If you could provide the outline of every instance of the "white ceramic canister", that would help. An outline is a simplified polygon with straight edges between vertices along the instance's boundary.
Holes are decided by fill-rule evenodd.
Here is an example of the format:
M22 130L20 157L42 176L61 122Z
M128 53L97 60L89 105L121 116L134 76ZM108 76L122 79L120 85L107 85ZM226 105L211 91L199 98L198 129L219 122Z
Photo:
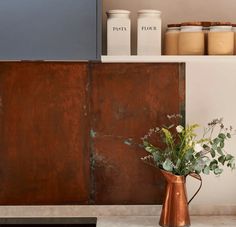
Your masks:
M107 18L108 16L107 23L107 55L122 55L126 56L131 54L131 26L130 15L130 11L124 10L109 10L107 13Z
M234 32L232 31L232 27L231 23L227 22L223 23L224 22L217 22L213 23L208 34L208 54L211 55L233 55L234 53Z
M204 43L204 32L202 31L202 27L200 22L187 22L181 24L181 28L179 36L178 55L204 55L205 50Z
M165 49L165 55L178 55L178 42L180 30L180 24L168 24L166 33L165 34L165 46L164 51Z
M138 36L137 43L137 54L140 55L161 55L161 12L156 10L140 10L138 13L138 21L137 32Z

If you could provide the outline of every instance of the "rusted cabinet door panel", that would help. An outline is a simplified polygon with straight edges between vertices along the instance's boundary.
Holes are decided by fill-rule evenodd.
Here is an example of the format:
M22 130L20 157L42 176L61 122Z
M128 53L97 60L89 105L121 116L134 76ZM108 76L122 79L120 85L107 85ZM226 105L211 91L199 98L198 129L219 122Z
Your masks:
M134 146L127 146L124 139L132 137L138 142L143 135L152 127L166 122L166 114L173 113L180 113L184 100L184 78L180 73L180 64L92 64L91 90L91 146L93 157L92 167L94 179L93 180L93 199L96 204L160 204L162 201L164 186L163 180L159 172L155 169L142 163L140 158L146 154L141 149Z
M159 172L155 169L145 165L139 160L146 153L134 146L126 146L125 139L131 137L138 141L140 137L146 133L149 128L165 122L165 115L169 113L178 113L184 104L184 78L180 71L179 64L106 64L96 63L92 64L84 63L0 63L0 201L0 205L87 204L156 204L161 203L164 189L164 182Z
M87 63L0 63L0 143L0 204L20 205L41 204L87 204L89 200L89 174L88 129L87 96L86 88L87 86Z

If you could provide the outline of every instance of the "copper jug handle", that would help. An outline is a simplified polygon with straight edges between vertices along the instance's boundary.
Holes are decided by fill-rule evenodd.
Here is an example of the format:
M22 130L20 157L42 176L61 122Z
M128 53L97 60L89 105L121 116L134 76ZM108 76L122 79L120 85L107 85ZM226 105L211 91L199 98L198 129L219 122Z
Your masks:
M193 200L200 190L202 186L202 179L200 175L196 173L191 173L186 176L188 176L189 175L194 178L200 181L200 185L198 189L189 201L188 203L189 205L192 200Z

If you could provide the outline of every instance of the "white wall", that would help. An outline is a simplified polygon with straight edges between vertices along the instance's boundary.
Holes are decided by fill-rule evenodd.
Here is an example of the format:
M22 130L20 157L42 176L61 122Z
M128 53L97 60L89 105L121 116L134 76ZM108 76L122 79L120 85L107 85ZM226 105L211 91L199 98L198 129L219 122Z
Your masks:
M186 63L186 115L188 123L200 123L201 125L205 125L214 118L223 117L226 125L232 125L236 128L236 71L235 62L202 62ZM223 205L228 204L236 204L236 171L227 170L220 177L210 176L203 176L203 187L199 194L193 202L193 204L219 204ZM236 156L236 137L235 135L225 149ZM194 188L196 189L198 182L195 180L189 180L189 184L188 188L189 192L189 196L193 194Z
M236 23L236 0L103 0L103 33L104 39L103 46L104 54L106 47L106 17L105 12L110 9L126 9L132 11L132 46L133 54L137 53L136 52L136 25L137 11L141 9L156 9L162 11L163 27L164 29L168 23L179 23L185 21L203 21L207 20L214 21L230 21Z

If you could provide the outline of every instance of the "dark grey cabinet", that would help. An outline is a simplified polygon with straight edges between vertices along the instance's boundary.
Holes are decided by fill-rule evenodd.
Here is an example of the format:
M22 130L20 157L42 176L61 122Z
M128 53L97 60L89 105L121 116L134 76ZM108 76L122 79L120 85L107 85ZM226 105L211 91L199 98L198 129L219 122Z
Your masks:
M101 51L101 0L0 0L0 60L99 60Z

